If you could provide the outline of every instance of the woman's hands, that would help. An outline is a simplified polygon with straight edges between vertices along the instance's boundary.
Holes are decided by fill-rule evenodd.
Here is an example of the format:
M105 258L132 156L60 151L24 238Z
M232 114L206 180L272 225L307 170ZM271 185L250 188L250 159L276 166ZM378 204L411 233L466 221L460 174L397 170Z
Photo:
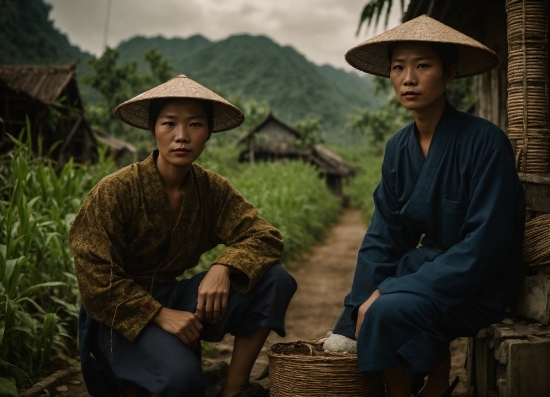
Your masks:
M374 301L382 294L380 292L377 288L366 301L359 307L357 317L355 335L357 341L359 334L364 318L366 312Z
M233 271L230 267L219 264L213 264L199 285L197 307L195 314L189 312L162 307L152 321L167 332L176 336L186 345L191 348L197 347L204 320L213 323L218 322L227 311L230 284L229 275Z
M194 349L198 347L199 336L203 326L198 316L192 313L184 311L170 309L163 306L153 319L152 321L163 329L163 330L176 336L187 346Z
M197 309L196 313L198 317L202 322L207 321L213 324L221 320L227 310L230 285L229 275L233 271L230 267L220 264L213 264L203 279L199 286L198 293Z

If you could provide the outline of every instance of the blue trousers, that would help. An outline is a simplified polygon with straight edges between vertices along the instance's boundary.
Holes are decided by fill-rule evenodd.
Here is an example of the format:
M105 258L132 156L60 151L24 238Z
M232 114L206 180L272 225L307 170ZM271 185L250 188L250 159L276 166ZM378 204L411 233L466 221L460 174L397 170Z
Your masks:
M375 300L366 312L357 341L359 368L362 372L380 371L397 366L404 366L409 373L429 372L449 355L449 343L458 337L467 336L475 336L478 330L488 325L502 320L504 312L488 306L479 300L472 300L451 309L426 296L404 292L383 294Z
M195 351L187 347L175 336L166 332L155 324L148 324L133 343L129 341L116 331L110 328L93 320L81 309L80 322L80 343L82 370L89 393L94 396L118 396L122 394L126 383L130 382L140 387L146 395L153 393L163 397L202 397L210 381L202 372L200 350ZM247 336L262 327L268 327L284 337L285 333L284 319L288 305L297 287L295 280L281 265L274 265L266 273L254 288L248 294L243 294L231 288L229 296L228 310L220 322L213 324L205 323L201 335L201 340L216 342L221 340L227 332L235 336ZM191 312L195 312L199 285L206 273L202 273L191 278L155 288L152 296L167 308Z

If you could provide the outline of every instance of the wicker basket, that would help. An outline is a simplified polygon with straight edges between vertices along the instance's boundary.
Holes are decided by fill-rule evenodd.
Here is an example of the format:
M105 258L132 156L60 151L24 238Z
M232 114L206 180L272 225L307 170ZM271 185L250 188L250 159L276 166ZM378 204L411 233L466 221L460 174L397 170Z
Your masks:
M523 248L523 265L526 267L533 267L550 264L550 214L544 214L536 217L526 222L525 229L525 240Z
M321 347L325 339L323 338L316 341L303 341L273 344L267 352L269 358L270 388L270 397L334 397L339 396L354 397L358 396L365 397L379 397L384 395L384 386L380 373L360 373L358 369L357 356L353 354L324 352Z
M508 54L508 135L509 139L515 142L516 158L516 166L521 172L536 173L545 173L549 171L550 153L550 115L548 97L548 51L547 26L548 22L547 7L547 0L506 0L507 22Z

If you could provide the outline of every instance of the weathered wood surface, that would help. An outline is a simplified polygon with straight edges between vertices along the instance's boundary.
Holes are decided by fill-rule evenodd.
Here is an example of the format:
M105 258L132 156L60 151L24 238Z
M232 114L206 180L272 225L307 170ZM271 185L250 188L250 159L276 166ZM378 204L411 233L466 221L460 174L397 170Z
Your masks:
M550 213L550 174L519 173L520 180L522 181L525 189L527 208L537 212Z
M550 275L546 274L539 274L532 276L522 276L518 293L515 301L511 308L513 314L519 316L533 320L546 325L550 325Z
M507 319L503 322L491 325L480 331L472 342L475 347L473 370L470 374L474 377L475 393L478 397L489 396L507 397L526 396L550 396L550 378L547 373L550 366L550 327L537 323Z
M523 173L518 173L519 177L522 182L534 183L537 184L550 185L550 174L543 174Z
M546 396L550 395L550 377L547 375L550 367L550 337L539 338L537 337L531 337L527 339L507 339L501 346L501 350L506 351L507 358L506 375L504 378L497 379L497 385L500 397L535 396Z

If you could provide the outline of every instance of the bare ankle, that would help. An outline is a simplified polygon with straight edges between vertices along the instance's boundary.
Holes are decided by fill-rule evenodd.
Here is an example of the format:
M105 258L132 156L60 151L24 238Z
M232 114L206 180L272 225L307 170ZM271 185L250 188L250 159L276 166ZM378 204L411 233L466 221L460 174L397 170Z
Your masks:
M226 377L226 381L225 381L220 393L224 397L231 397L241 391L245 390L250 384L248 380L241 382L228 381Z

